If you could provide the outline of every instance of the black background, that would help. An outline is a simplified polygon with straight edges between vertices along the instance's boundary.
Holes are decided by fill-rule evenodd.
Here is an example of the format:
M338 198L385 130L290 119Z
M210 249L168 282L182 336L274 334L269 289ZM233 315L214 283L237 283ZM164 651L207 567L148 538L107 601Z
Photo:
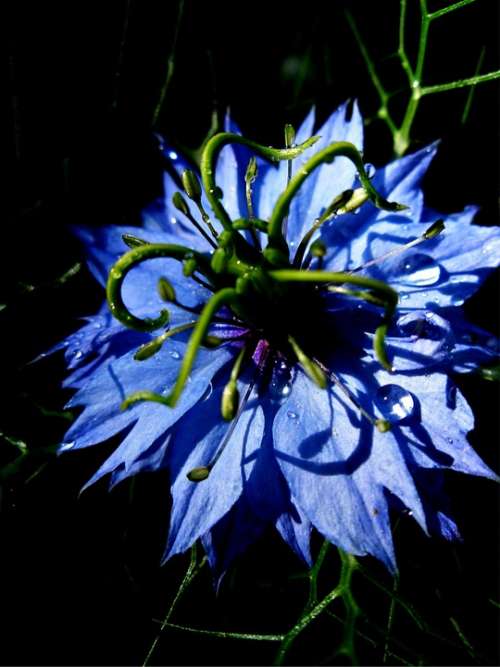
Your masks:
M60 442L68 423L58 416L43 416L37 406L59 411L70 395L59 388L65 373L60 357L33 365L25 364L78 326L77 317L96 311L103 297L85 269L63 285L53 286L54 280L81 258L81 250L69 231L70 224L135 224L143 207L160 192L162 162L156 150L151 126L175 32L177 1L110 0L106 2L6 3L5 116L4 183L0 295L3 348L1 433L25 440L34 452L16 474L3 481L0 509L0 604L2 609L0 659L3 664L136 664L142 661L158 627L151 619L164 615L187 562L180 557L162 569L158 565L168 524L168 480L162 472L119 487L109 495L103 483L78 498L79 489L106 456L111 444L47 462L40 448ZM298 124L313 102L322 121L345 98L358 98L365 118L375 113L377 100L342 11L349 7L392 88L405 85L395 58L399 2L309 1L300 7L282 2L200 2L186 0L175 54L175 71L156 127L180 147L197 148L207 132L213 107L222 115L228 106L246 135L267 144L281 144L284 122ZM487 599L498 600L498 494L494 483L450 474L446 484L465 542L453 547L426 538L405 518L397 532L403 594L421 609L432 627L457 641L450 617L457 620L485 664L498 664L496 609ZM427 202L444 211L458 210L470 203L481 205L478 224L498 223L498 85L491 82L477 88L467 124L459 123L467 95L466 90L424 99L418 112L413 149L441 136L443 144L426 180ZM271 534L250 550L228 577L216 598L206 571L182 603L175 620L202 627L254 632L282 632L296 619L304 601L303 581L288 578L302 567ZM432 25L426 84L472 75L482 45L487 46L482 71L497 70L497 3L481 0ZM268 664L273 655L274 646L197 638L178 632L166 633L152 662L167 664ZM469 377L459 381L477 416L477 428L469 437L486 462L498 471L498 393L493 385ZM470 654L415 630L398 610L394 634L428 664L473 664ZM321 621L298 643L292 659L301 665L329 661L340 636L340 626ZM468 314L490 331L498 331L498 280L493 276L467 307ZM367 126L365 159L380 165L391 158L391 140L385 126L376 121ZM382 626L387 615L388 599L360 581L356 590L361 606ZM359 641L360 660L366 664L379 664L382 650ZM408 46L412 52L418 23L417 2L409 0ZM16 450L4 440L0 448L1 464L11 463ZM389 578L375 562L369 564L374 575L390 586ZM334 584L335 559L332 555L324 585ZM432 10L449 4L428 0ZM396 114L404 95L394 99Z

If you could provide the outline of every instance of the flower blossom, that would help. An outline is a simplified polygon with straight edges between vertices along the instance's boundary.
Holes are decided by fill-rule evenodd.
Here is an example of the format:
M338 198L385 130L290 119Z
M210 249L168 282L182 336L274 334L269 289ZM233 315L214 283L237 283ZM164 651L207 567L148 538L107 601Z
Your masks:
M436 143L376 170L362 166L362 119L355 103L350 116L347 103L336 110L312 138L315 117L312 109L285 150L269 149L244 139L228 117L225 131L208 142L201 162L202 189L186 161L163 142L160 146L171 167L164 177L164 196L144 212L142 227L81 228L76 231L86 247L89 269L109 294L100 311L63 343L70 373L64 385L76 391L68 406L81 409L59 450L78 450L119 435L121 442L85 486L109 474L111 487L138 472L168 469L172 504L165 560L201 539L216 577L271 524L305 563L310 563L311 528L348 553L375 556L394 573L396 566L389 512L406 509L425 532L455 540L459 533L434 482L447 470L498 479L468 444L467 434L475 425L471 410L452 376L496 362L499 349L495 337L466 321L461 308L500 259L500 229L474 225L475 206L446 216L425 207L420 183L437 149Z

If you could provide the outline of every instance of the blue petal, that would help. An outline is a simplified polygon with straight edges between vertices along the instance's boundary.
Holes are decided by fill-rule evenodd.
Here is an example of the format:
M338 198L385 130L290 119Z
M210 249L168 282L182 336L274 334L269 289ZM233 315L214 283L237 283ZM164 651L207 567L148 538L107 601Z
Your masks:
M209 399L201 403L178 424L172 435L170 461L173 501L168 542L164 559L186 550L200 537L211 529L231 508L240 497L256 451L261 442L264 428L264 420L261 408L257 406L249 406L243 412L234 427L229 442L206 480L196 483L189 481L186 475L195 467L207 465L213 458L226 434L232 426L220 418L220 404L223 386L221 378Z
M302 511L294 504L290 511L282 514L276 522L276 527L284 540L297 555L302 560L310 567L312 564L312 559L310 549L311 524Z
M382 560L392 572L396 568L387 505L379 472L373 465L366 465L368 460L378 460L384 468L383 473L387 474L387 463L391 463L391 451L386 442L382 448L373 436L371 424L361 422L334 392L322 391L310 382L302 373L298 373L288 400L280 409L274 422L274 435L277 460L289 484L293 496L311 522L325 537L344 550L361 555L369 553ZM400 461L396 461L399 476Z
M157 436L156 429L165 430L182 416L202 395L215 372L232 357L231 351L223 347L211 351L200 349L196 358L192 373L192 381L187 384L176 407L172 409L149 402L138 404L123 412L119 410L121 402L133 392L146 389L159 393L172 387L178 375L180 360L185 353L186 344L178 341L169 340L155 356L142 362L134 361L132 351L117 359L102 364L83 387L69 402L68 407L85 406L83 411L68 431L65 438L67 445L61 449L74 449L88 446L103 441L137 421L137 425L114 455L118 463L130 461L151 444ZM145 440L140 440L143 431Z

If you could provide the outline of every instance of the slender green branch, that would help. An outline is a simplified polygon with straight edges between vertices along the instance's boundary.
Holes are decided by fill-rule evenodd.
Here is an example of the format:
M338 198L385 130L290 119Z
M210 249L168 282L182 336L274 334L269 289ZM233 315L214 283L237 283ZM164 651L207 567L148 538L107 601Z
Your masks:
M284 635L274 634L258 634L218 631L205 630L172 623L165 623L165 627L203 636L209 636L222 639L229 639L272 642L279 642L284 639ZM162 622L158 620L157 622Z
M464 124L466 123L469 116L476 87L476 84L472 84L470 88L464 108L461 119L461 123ZM484 46L481 50L476 67L474 76L478 76L483 64L486 51Z
M460 8L472 4L477 0L460 0L460 1L436 11L433 12L428 15L429 20L433 20L441 17Z
M148 665L165 628L169 626L169 621L179 601L188 587L207 561L206 557L203 558L199 564L197 564L197 553L196 542L192 547L189 565L175 596L161 624L160 629L149 650L143 662L143 667Z
M422 87L420 91L422 96L463 88L494 80L500 79L500 70L459 80L452 82Z
M345 14L349 25L354 35L373 84L380 99L380 107L377 113L378 117L385 121L392 134L397 129L394 121L390 114L387 104L390 96L384 87L378 74L373 61L362 37L352 14L346 10Z
M410 87L412 87L415 79L412 67L407 55L405 47L405 38L406 14L407 0L400 0L399 36L398 51L398 55L401 65L407 76Z
M165 100L166 94L170 85L174 73L175 61L175 55L179 32L183 14L184 6L184 0L179 0L179 5L172 44L167 62L167 70L164 82L160 92L160 97L154 111L152 122L153 127L156 126Z

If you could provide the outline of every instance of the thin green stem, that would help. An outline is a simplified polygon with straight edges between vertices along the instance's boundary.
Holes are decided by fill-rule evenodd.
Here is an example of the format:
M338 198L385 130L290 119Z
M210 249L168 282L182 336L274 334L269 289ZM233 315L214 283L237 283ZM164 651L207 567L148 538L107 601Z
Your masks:
M422 87L420 92L422 96L453 90L477 85L477 84L499 79L500 77L500 70L463 79L448 83Z
M148 665L165 628L170 626L169 621L178 603L185 591L199 572L207 560L205 556L198 565L197 563L197 553L196 542L192 547L190 561L188 567L175 596L161 624L160 629L149 650L143 662L143 667Z
M412 87L415 79L411 64L406 53L405 44L406 11L407 4L407 0L400 0L399 34L398 55L401 65L407 76L410 87Z
M461 119L461 123L464 124L467 122L470 112L476 88L476 84L472 84L470 88L464 108ZM485 46L481 50L476 67L475 71L474 76L478 76L483 64L486 51Z
M160 96L157 104L154 110L152 122L153 127L156 126L163 106L167 92L171 82L174 73L175 63L175 55L180 27L182 21L184 6L184 0L179 0L179 6L170 53L168 57L166 74L164 82L160 92Z
M338 585L309 611L303 614L298 621L284 637L274 661L273 665L282 665L293 643L299 634L303 632L311 622L315 620L336 599L343 598L346 609L346 624L343 641L338 652L354 656L353 637L354 621L359 612L351 592L351 582L352 576L358 565L354 557L339 550L342 563L340 576Z
M218 156L223 147L228 144L235 143L247 146L266 159L273 161L288 160L295 158L317 141L319 137L312 137L296 147L285 149L278 149L264 146L237 134L223 132L217 134L210 139L204 148L201 159L200 168L203 183L206 194L215 215L226 230L232 230L232 223L220 200L223 194L217 187L215 179L215 167Z
M150 332L163 326L168 322L169 316L168 310L164 309L157 318L140 319L133 315L128 309L122 299L121 290L124 279L130 270L144 261L157 258L171 258L182 261L188 257L195 257L202 272L212 279L212 273L208 261L203 255L183 246L172 244L145 244L134 248L127 252L114 264L109 273L106 289L108 303L113 316L126 326L136 330Z
M428 15L429 20L433 20L441 17L460 8L472 4L477 0L460 0L460 1L436 11L433 12Z
M384 636L384 646L382 659L382 663L385 665L389 656L390 652L389 650L391 633L394 619L395 612L396 602L394 595L391 595L388 614L386 630ZM399 582L397 576L395 576L393 582L393 594L397 594L398 586Z
M377 114L379 118L385 121L392 134L397 130L395 123L388 109L388 101L390 96L383 85L364 41L359 31L356 23L351 13L346 10L345 15L352 32L356 40L369 74L380 100L380 107Z
M419 0L420 2L421 17L419 41L415 71L415 75L413 83L413 87L416 87L415 84L419 85L422 78L427 48L427 43L429 27L430 23L429 14L427 7L427 0Z
M202 636L209 636L222 639L228 639L271 642L279 642L284 639L284 635L276 634L258 634L218 631L207 630L171 623L165 623L165 627L182 631Z
M352 161L356 168L362 185L372 202L379 208L391 211L400 211L408 207L393 202L389 202L378 193L373 186L364 168L362 157L354 144L347 142L334 142L311 157L293 177L285 190L278 199L269 219L269 242L271 246L281 248L284 244L282 233L282 221L288 212L291 201L305 180L322 164L332 162L336 156L346 157Z

